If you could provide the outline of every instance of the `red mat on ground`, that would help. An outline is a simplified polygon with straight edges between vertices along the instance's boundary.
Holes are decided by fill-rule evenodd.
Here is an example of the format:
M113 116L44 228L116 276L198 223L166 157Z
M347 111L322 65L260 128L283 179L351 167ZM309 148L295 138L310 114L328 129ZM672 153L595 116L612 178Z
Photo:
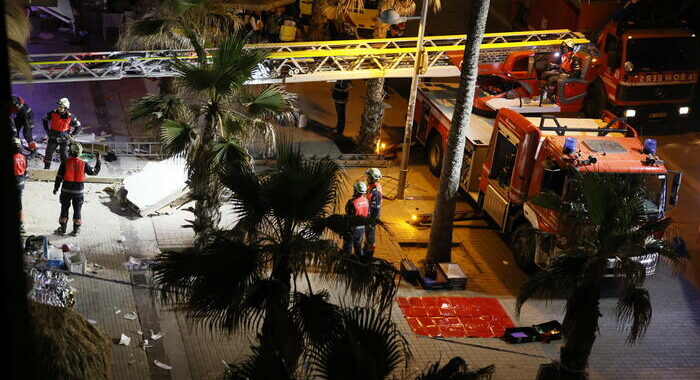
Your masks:
M500 303L497 298L471 297L399 297L398 303L413 332L419 335L435 337L502 337L505 329L514 326L510 318Z

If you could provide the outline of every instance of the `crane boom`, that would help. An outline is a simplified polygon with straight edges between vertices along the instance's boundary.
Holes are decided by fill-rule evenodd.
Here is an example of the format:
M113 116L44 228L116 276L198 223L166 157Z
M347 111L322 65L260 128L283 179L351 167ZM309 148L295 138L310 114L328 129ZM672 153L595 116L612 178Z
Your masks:
M247 46L268 49L272 52L254 71L248 83L254 84L325 81L344 79L365 79L381 77L411 77L416 57L416 37L401 38L304 42L265 44L252 44ZM153 50L149 51L124 51L46 54L29 55L33 83L109 80L137 77L146 78L168 77L180 75L171 64L173 59L194 60L195 56L193 50ZM502 62L514 50L554 51L558 48L562 40L572 38L579 44L591 43L581 34L562 29L553 30L495 33L488 33L484 36L479 57L482 64ZM459 76L459 63L464 52L465 35L427 36L424 41L422 70L423 76L432 77ZM13 73L13 83L27 83L18 73Z

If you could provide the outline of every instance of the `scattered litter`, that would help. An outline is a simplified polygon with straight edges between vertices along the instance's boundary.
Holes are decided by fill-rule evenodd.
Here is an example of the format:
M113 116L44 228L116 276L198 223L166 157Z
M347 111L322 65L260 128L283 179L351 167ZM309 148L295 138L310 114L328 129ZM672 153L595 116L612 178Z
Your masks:
M172 366L168 365L157 360L154 360L154 364L159 367L166 370L171 370L172 368Z
M153 330L150 330L151 334L151 339L154 340L154 341L159 339L162 338L162 334L160 332L156 334L154 334Z
M92 325L97 324L97 321L92 319L91 319L86 320L89 322L87 323L94 324Z
M151 265L155 263L155 259L147 258L138 258L130 256L127 262L124 262L123 265L127 270L135 271L140 270L148 270Z
M508 261L504 260L502 261L503 265L507 265L510 263Z
M124 235L122 235L118 237L117 242L121 243L125 242L126 238Z
M138 317L137 316L135 312L129 312L131 313L127 313L122 317L125 319L130 320L134 320Z
M135 360L131 360L126 363L129 365L131 365L137 361Z
M129 346L131 339L130 337L122 333L121 336L121 338L119 342L119 345Z
M121 312L121 309L119 309L115 311L115 315L118 314L122 313Z
M145 350L147 349L145 348L149 348L153 346L151 344L150 346L148 339L145 339L142 345L142 349Z
M140 330L135 331L138 333L136 334L143 335L143 332Z

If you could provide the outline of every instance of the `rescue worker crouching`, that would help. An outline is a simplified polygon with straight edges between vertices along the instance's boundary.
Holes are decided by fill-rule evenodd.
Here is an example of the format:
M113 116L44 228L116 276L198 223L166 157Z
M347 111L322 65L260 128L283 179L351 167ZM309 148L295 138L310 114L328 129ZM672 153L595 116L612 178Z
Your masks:
M382 185L378 182L382 177L381 171L377 168L372 168L366 171L367 179L369 184L368 188L367 197L369 205L369 218L372 223L366 224L366 241L363 250L365 255L372 257L375 251L376 231L376 224L379 220L381 215L381 210L383 195Z
M57 101L57 108L47 113L43 120L43 125L48 137L48 141L45 153L44 162L44 169L50 169L53 153L58 149L62 162L66 160L67 156L67 147L72 137L78 134L81 129L81 123L75 116L68 111L70 107L70 101L66 98L62 98Z
M367 192L367 183L359 181L353 185L354 195L347 203L345 207L346 214L349 215L359 216L365 218L369 217L369 202L365 196ZM362 244L365 232L365 225L357 225L350 228L352 229L343 236L343 251L348 254L352 254L353 250L359 256L363 256Z
M72 203L73 209L73 230L71 234L75 236L79 233L82 225L81 210L84 199L83 191L84 187L85 175L97 175L101 167L100 154L96 152L96 163L94 168L79 158L82 152L82 147L78 142L73 142L70 147L70 157L63 161L60 166L56 176L53 194L57 193L60 186L61 190L60 198L61 210L59 221L60 226L54 233L61 235L66 233L69 210Z
M13 150L13 161L14 171L18 192L19 213L20 231L21 235L25 233L23 220L22 205L22 195L24 188L25 179L27 178L27 160L22 151L21 143L18 138L14 138Z
M33 112L30 106L26 103L24 99L17 95L12 95L9 109L11 116L14 115L13 123L15 130L14 132L19 139L20 129L27 143L30 153L29 157L34 157L36 154L36 144L33 136L34 120Z
M575 41L572 39L565 39L560 46L560 51L559 64L550 63L550 70L544 72L541 79L546 81L547 97L550 102L554 103L555 101L556 89L560 80L568 78L578 78L581 74L581 59L575 55Z

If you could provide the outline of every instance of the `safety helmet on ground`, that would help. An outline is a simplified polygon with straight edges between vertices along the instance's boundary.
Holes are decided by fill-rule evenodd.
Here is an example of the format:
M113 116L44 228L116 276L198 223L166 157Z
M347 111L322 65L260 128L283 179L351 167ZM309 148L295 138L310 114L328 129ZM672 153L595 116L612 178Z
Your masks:
M81 144L77 142L73 142L70 146L70 152L73 156L77 157L81 155L83 149Z
M56 103L58 107L64 107L67 109L71 108L70 107L70 102L68 98L61 98Z
M377 168L371 168L366 171L366 175L370 178L375 181L376 181L383 177L382 176L381 171Z
M562 42L562 46L566 47L573 50L575 47L575 43L574 39L568 38L570 39L566 39Z
M358 181L354 183L353 188L355 193L362 194L366 194L367 192L368 187L366 183L362 181Z

